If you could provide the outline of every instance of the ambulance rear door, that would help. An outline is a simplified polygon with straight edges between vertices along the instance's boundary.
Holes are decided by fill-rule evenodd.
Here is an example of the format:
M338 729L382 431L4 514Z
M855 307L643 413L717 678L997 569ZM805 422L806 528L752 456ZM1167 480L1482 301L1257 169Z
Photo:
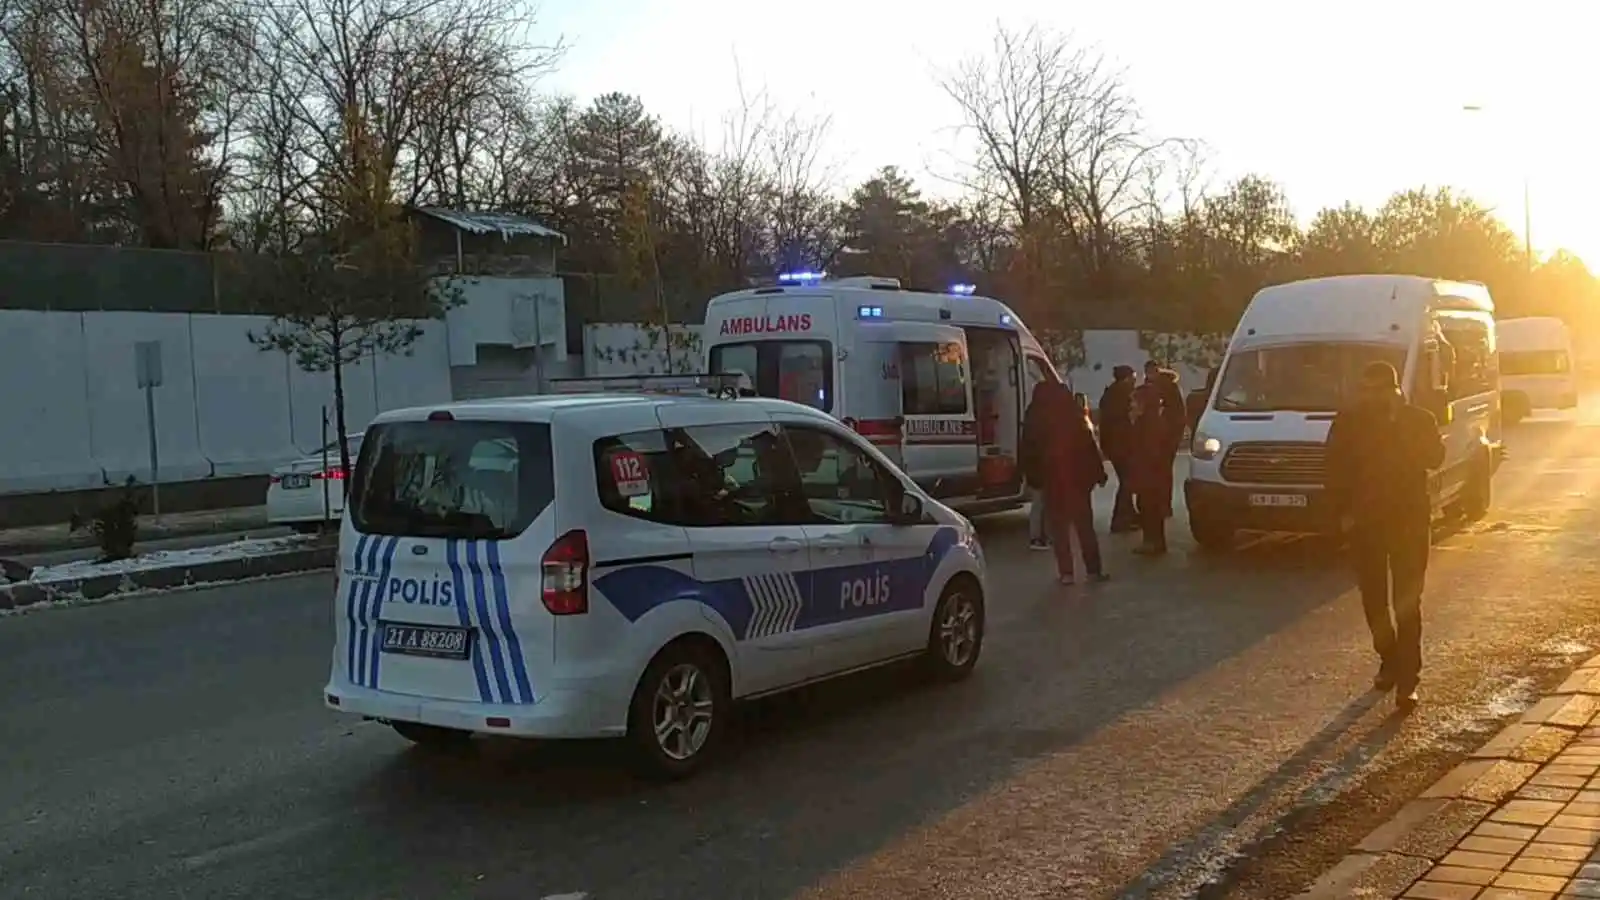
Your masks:
M979 491L977 426L974 411L972 378L965 331L960 327L921 322L889 322L864 327L862 344L892 344L892 351L881 347L872 351L879 361L892 361L891 369L898 382L902 468L936 499L957 502L975 498Z
M772 289L772 293L759 293L718 304L714 322L709 313L706 325L707 361L710 372L721 374L738 372L750 377L757 394L801 403L837 415L835 393L836 357L832 295L815 289Z

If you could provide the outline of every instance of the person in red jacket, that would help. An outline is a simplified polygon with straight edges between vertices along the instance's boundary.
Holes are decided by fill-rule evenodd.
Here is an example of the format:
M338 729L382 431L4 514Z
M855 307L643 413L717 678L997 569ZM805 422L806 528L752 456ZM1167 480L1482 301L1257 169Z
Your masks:
M1048 529L1061 583L1072 584L1075 579L1071 537L1076 534L1090 582L1107 581L1093 524L1092 490L1107 481L1104 461L1087 417L1068 387L1044 381L1035 387L1032 400L1025 414L1022 447L1022 464L1028 484L1043 492Z

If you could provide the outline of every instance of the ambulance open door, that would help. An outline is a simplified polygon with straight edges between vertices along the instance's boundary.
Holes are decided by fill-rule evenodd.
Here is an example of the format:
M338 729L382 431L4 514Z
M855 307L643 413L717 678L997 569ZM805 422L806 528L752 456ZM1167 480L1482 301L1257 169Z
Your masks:
M881 446L891 440L899 444L899 464L920 485L940 500L961 500L978 496L980 484L978 474L979 452L972 369L965 332L959 327L923 322L888 322L862 325L865 339L860 343L863 368L876 364L878 378L864 381L876 385L865 392L855 428ZM880 430L883 420L892 417L899 425L881 444L871 433Z

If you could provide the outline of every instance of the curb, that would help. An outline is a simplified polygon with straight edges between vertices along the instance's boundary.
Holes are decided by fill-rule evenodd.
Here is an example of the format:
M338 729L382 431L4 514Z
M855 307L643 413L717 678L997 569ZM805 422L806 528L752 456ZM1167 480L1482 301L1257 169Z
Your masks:
M1400 894L1454 848L1503 802L1524 789L1545 764L1561 753L1600 712L1600 655L1577 667L1554 692L1544 697L1404 807L1394 817L1368 834L1350 853L1298 896L1298 900L1347 900L1358 897L1387 900Z
M201 583L227 582L331 568L336 562L337 546L332 542L309 547L302 547L282 552L127 572L45 582L24 582L0 586L0 610L18 609L47 602L93 600L131 591L173 589Z

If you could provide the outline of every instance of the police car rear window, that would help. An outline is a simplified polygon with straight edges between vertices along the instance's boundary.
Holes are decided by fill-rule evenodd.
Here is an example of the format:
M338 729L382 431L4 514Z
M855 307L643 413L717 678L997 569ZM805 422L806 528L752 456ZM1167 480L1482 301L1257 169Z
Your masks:
M504 539L518 536L551 503L554 493L550 430L548 424L454 420L392 423L367 429L360 459L351 486L350 512L353 525L362 533L425 537Z

